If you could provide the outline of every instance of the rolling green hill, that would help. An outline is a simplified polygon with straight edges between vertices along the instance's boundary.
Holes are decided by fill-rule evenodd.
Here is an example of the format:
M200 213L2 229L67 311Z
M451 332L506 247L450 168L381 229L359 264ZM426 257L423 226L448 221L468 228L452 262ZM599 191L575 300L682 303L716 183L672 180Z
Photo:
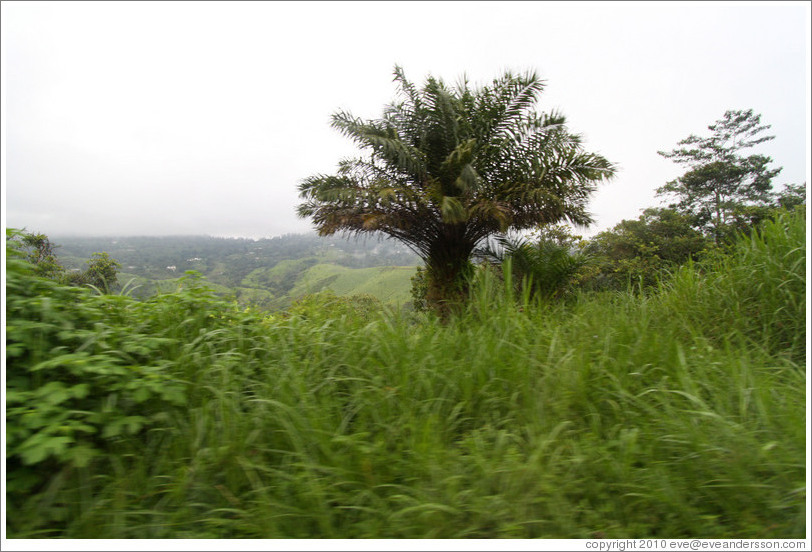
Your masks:
M410 301L411 277L415 274L416 267L411 266L389 267L378 267L354 269L332 264L323 263L312 266L303 273L289 294L292 298L326 289L331 290L340 296L345 295L366 294L371 295L385 303L401 305Z
M270 305L279 308L289 305L292 301L306 294L320 292L328 289L340 296L363 294L371 295L383 302L394 305L401 305L410 301L411 277L415 274L415 266L399 266L360 268L350 268L330 263L318 263L315 258L282 261L270 268L259 268L252 271L243 281L240 289L243 293L237 299L250 303L248 290L255 292L265 292L274 297Z
M206 283L218 296L236 299L240 303L276 310L286 308L295 300L307 294L330 290L339 296L370 295L384 303L394 306L401 306L411 301L411 278L417 268L413 266L399 266L360 268L350 268L330 263L318 263L316 258L280 261L275 267L254 269L237 287L227 287L205 278ZM118 278L121 285L129 284L133 297L144 298L160 293L172 293L177 291L182 276L164 279L152 279L121 271Z
M314 258L281 261L272 268L258 268L250 272L242 281L239 286L231 287L219 284L204 276L207 285L219 296L236 299L240 303L276 310L288 307L295 300L307 294L330 290L340 297L360 294L373 296L385 304L400 306L411 302L411 277L415 274L416 266L396 266L361 268L350 268L330 263L320 263ZM119 272L118 279L122 286L128 284L134 297L145 298L160 293L171 293L177 291L182 276L163 279L152 279L126 272Z

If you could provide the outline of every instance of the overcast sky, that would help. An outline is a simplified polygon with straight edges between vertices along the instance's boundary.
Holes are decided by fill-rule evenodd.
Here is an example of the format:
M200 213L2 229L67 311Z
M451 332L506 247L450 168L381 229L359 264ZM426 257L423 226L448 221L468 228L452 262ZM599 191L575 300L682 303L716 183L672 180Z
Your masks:
M297 184L310 174L334 172L339 159L358 153L351 142L329 127L330 115L341 108L365 118L378 117L395 94L392 73L395 63L403 66L409 79L421 85L428 73L453 83L465 72L473 83L486 84L505 70L536 70L548 83L538 105L540 111L562 110L572 131L582 134L587 149L602 154L620 167L616 178L596 192L590 205L597 222L588 235L640 214L641 209L659 204L654 190L685 171L658 154L692 133L701 135L729 109L754 109L777 137L762 148L783 170L775 184L807 182L809 171L810 2L628 2L266 2L2 2L3 184L5 225L55 235L139 235L206 234L216 236L264 237L310 230L310 221L296 218Z

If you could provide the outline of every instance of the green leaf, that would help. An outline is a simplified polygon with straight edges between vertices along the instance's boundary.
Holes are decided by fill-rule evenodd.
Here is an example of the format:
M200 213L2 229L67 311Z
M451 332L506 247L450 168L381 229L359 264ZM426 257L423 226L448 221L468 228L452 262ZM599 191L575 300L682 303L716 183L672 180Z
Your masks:
M16 452L22 459L23 463L29 465L38 463L44 460L51 455L61 457L70 444L74 442L73 437L63 436L52 436L43 432L39 432L21 444Z
M90 392L90 385L86 383L82 383L69 388L68 391L74 398L81 399L87 397Z
M6 347L6 354L7 358L13 358L22 356L26 352L26 348L23 344L19 343L8 343Z
M35 395L36 399L43 401L47 404L56 405L61 403L70 398L72 396L63 382L53 381L46 384L35 391Z
M94 457L98 456L99 452L91 447L86 445L80 445L71 449L69 456L76 467L86 467Z
M139 387L133 394L133 398L136 403L141 403L147 400L152 396L152 392L148 388L144 387Z

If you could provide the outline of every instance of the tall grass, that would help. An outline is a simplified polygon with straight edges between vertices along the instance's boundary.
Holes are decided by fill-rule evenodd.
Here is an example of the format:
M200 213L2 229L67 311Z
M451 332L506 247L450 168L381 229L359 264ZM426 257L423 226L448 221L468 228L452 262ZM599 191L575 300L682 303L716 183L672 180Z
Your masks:
M793 214L785 213L763 223L759 229L748 237L742 237L735 247L732 255L719 258L701 273L689 265L678 272L672 282L665 300L671 302L671 311L686 329L702 332L720 339L746 340L750 345L764 348L775 354L789 355L799 363L804 364L806 340L806 261L804 212L797 211ZM686 309L681 306L689 302L699 308Z
M79 308L107 312L105 320L92 319L91 327L106 338L98 354L144 340L137 365L160 368L160 376L183 387L183 405L157 396L143 403L144 427L91 442L97 453L85 465L50 456L54 476L9 497L8 537L139 538L557 538L688 537L803 538L805 530L805 390L804 321L795 317L805 309L803 216L780 218L715 266L686 268L650 296L628 293L583 296L569 304L538 304L502 291L494 280L479 282L468 310L445 324L425 315L375 312L334 296L272 315L237 310L188 281L184 290L141 303L124 298L53 302L48 305L66 320ZM9 333L10 345L44 356L56 354L71 331ZM42 319L43 297L11 286L19 298L9 304L9 326ZM9 482L39 466L10 451ZM26 352L9 359L9 375L32 371ZM127 400L127 376L116 378L119 400ZM13 413L7 424L22 424L24 413Z

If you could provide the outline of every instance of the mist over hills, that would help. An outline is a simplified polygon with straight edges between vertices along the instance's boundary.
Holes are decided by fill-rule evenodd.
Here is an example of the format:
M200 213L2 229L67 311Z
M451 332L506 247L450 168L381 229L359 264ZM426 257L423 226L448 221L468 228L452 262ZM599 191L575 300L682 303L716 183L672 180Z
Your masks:
M312 234L292 234L262 239L213 237L197 235L183 236L101 236L97 237L51 236L61 263L69 269L80 269L94 252L106 252L120 263L119 284L125 284L131 280L136 287L133 296L144 298L162 291L171 291L188 270L203 275L216 293L234 298L242 303L268 308L284 308L301 295L331 289L339 295L370 294L387 303L403 303L409 300L410 279L421 260L404 245L393 240L373 237L359 238L334 236L322 237Z

